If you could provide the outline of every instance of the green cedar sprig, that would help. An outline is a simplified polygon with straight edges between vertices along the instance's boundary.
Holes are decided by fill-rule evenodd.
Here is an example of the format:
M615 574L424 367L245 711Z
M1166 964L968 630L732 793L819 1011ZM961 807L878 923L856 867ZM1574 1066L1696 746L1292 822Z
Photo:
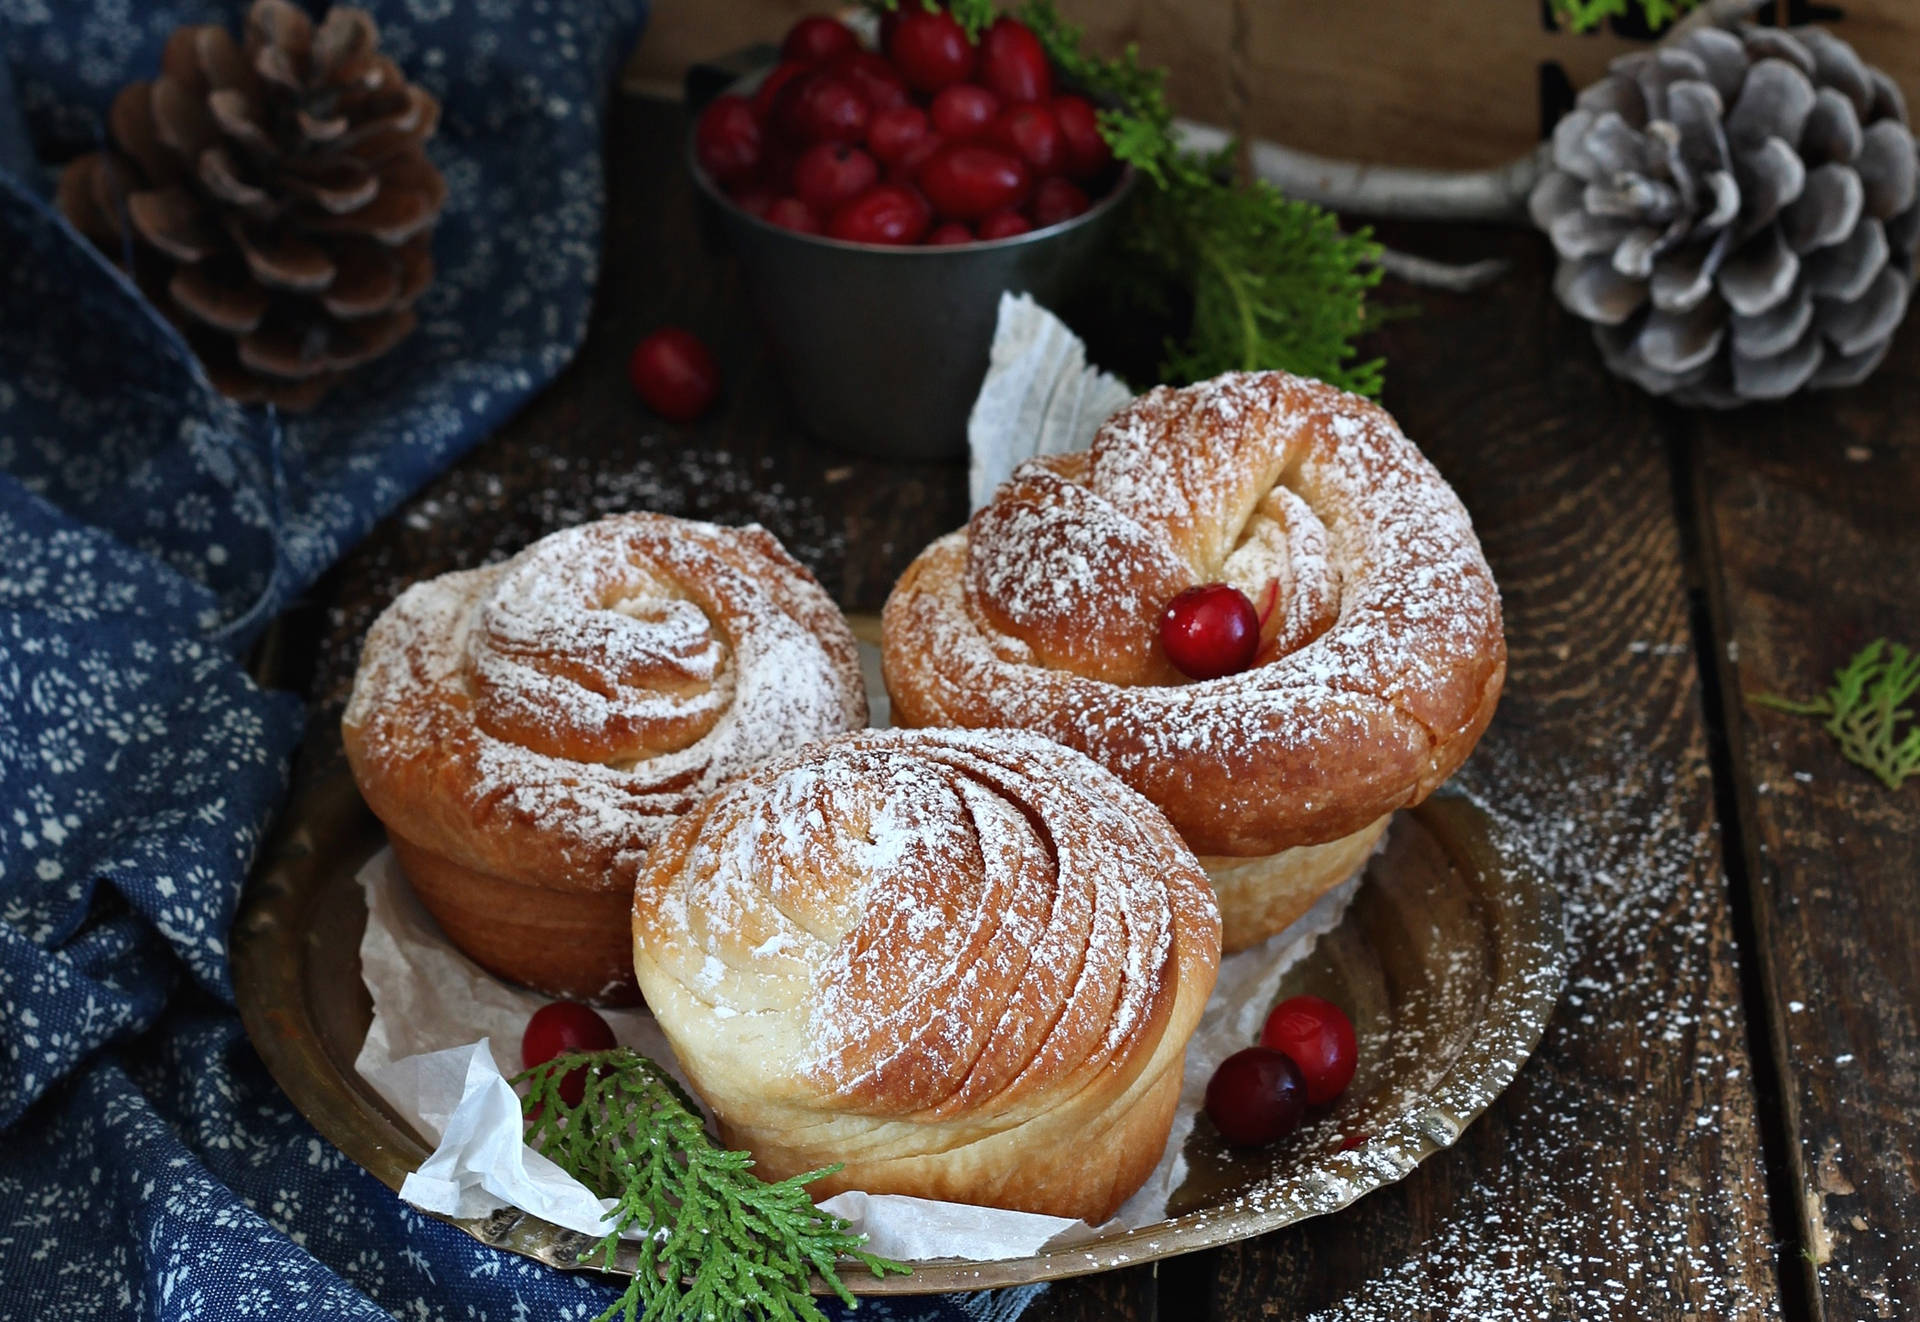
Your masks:
M1159 377L1178 385L1236 370L1283 369L1375 397L1382 387L1382 361L1355 362L1354 340L1369 324L1365 294L1380 280L1379 249L1366 229L1344 234L1333 216L1313 204L1290 199L1264 181L1241 179L1233 149L1210 155L1182 148L1164 92L1165 70L1142 67L1133 44L1111 61L1086 51L1081 30L1061 17L1052 0L1025 0L1008 11L1032 29L1065 79L1103 104L1100 128L1115 156L1145 177L1122 238L1116 280L1140 306L1164 314L1191 307L1185 334L1166 344ZM973 35L996 16L992 0L953 0L945 7ZM876 9L894 9L901 0L868 0Z
M1630 7L1630 0L1553 0L1553 9L1557 19L1575 33L1587 32L1609 18L1626 16ZM1697 5L1702 0L1632 0L1639 8L1649 30L1657 31Z
M627 1322L700 1322L715 1318L750 1318L778 1322L827 1322L808 1289L815 1272L851 1307L858 1303L837 1274L842 1257L852 1257L876 1275L910 1269L867 1252L846 1221L816 1210L803 1186L840 1168L830 1167L769 1184L755 1177L749 1153L723 1149L708 1136L699 1108L655 1062L624 1047L595 1053L568 1053L518 1075L511 1082L528 1085L521 1104L530 1124L525 1141L600 1195L617 1199L606 1238L579 1259L612 1269L625 1231L645 1226L655 1229L635 1242L640 1257L626 1291L596 1322L622 1317ZM581 1067L589 1073L580 1105L569 1105L559 1092L562 1080Z
M1887 788L1897 790L1911 776L1920 775L1920 725L1914 725L1912 709L1903 706L1920 688L1920 655L1880 637L1859 651L1845 666L1835 672L1835 683L1824 696L1810 701L1798 701L1768 694L1750 695L1755 704L1784 712L1825 717L1824 727L1838 742L1843 756L1876 776Z

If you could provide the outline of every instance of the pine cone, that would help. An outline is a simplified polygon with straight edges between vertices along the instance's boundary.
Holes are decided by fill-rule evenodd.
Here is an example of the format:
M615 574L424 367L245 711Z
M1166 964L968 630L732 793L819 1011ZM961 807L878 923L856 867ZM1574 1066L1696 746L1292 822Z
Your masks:
M1670 46L1625 56L1581 96L1552 136L1553 165L1531 193L1531 212L1561 256L1555 289L1565 307L1594 323L1608 367L1656 394L1718 407L1859 382L1877 367L1909 302L1920 222L1916 185L1920 164L1901 92L1886 74L1863 63L1851 46L1818 28L1753 28L1736 33L1708 27Z
M336 6L318 27L287 0L257 0L248 15L243 46L219 25L176 29L165 46L159 78L122 88L109 110L110 148L73 160L59 179L58 203L68 219L116 261L130 261L132 274L156 306L183 329L219 389L238 400L309 409L344 372L386 353L415 327L413 305L433 278L429 235L446 197L445 183L422 149L438 122L439 104L378 51L376 24L364 10Z

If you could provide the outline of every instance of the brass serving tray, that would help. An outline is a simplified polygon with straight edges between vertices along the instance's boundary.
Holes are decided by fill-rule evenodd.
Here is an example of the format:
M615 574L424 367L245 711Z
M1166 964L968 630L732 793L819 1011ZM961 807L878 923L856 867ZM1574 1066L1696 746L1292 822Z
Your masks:
M1400 816L1342 922L1283 980L1281 996L1312 991L1348 1007L1361 1037L1360 1072L1332 1112L1274 1147L1250 1152L1225 1148L1202 1120L1186 1145L1189 1174L1173 1197L1168 1220L1019 1259L924 1261L909 1276L877 1279L854 1267L843 1279L858 1294L908 1294L1001 1287L1069 1277L1218 1246L1336 1210L1408 1174L1420 1161L1450 1144L1508 1086L1539 1039L1565 978L1561 915L1552 882L1505 848L1486 814L1465 799L1443 795ZM273 848L247 894L233 942L236 989L245 1028L272 1075L318 1131L392 1189L425 1159L431 1147L394 1115L352 1068L372 1015L357 956L367 914L355 873L385 840L344 768L310 786L290 808ZM568 1271L591 1240L509 1208L484 1218L451 1221L478 1240Z

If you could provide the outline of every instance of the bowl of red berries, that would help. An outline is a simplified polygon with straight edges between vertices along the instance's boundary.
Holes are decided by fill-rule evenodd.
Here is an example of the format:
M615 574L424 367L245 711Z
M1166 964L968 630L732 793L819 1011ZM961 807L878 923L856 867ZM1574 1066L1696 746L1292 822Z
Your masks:
M1001 294L1018 290L1057 310L1085 288L1133 181L1100 134L1095 104L1061 85L1036 34L1004 14L974 38L946 11L905 4L884 19L871 47L846 25L824 15L803 18L786 33L777 65L740 80L699 112L689 146L691 170L737 257L802 423L819 439L872 455L913 460L947 459L966 452L966 420L986 369Z

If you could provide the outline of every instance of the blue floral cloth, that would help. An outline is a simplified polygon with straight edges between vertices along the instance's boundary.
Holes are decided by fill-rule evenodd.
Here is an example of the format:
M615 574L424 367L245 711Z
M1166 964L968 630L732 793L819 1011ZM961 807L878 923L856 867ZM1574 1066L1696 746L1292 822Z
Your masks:
M239 0L0 0L0 1320L277 1318L592 1319L615 1297L609 1284L496 1252L406 1206L315 1134L263 1072L233 1012L226 940L247 868L279 799L304 713L295 697L256 689L236 660L273 615L395 504L517 408L567 361L584 331L599 253L601 110L614 62L639 26L640 0L374 0L384 46L445 108L432 152L450 187L434 246L438 272L413 337L297 420L224 402L169 325L48 207L55 165L98 143L113 92L157 69L163 40L181 22L240 23ZM862 1316L1013 1318L1032 1295L1015 1293L864 1308Z

